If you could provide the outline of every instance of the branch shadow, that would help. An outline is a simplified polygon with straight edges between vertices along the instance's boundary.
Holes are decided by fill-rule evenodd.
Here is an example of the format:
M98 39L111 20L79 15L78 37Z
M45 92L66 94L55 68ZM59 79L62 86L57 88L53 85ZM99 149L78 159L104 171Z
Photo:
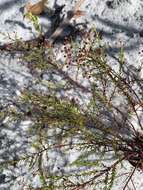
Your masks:
M111 21L107 19L104 19L95 14L96 15L91 16L91 19L95 22L97 21L103 25L103 27L107 27L106 26L111 29L111 32L105 30L97 27L97 31L100 32L103 38L105 37L111 40L112 41L116 41L116 37L115 35L119 33L124 32L126 36L133 39L134 37L134 35L139 35L142 39L142 35L143 31L135 28L135 27L123 25L124 24L119 24L115 22ZM133 41L135 42L130 42L130 45L129 43L124 45L124 50L127 51L131 51L135 49L138 49L139 45L139 41L135 40ZM113 45L110 45L110 47L107 47L107 53L112 56L116 55L120 50L120 47L117 47Z
M19 25L21 28L31 30L33 29L31 27L27 27L25 24L17 20L13 20L7 19L5 20L5 24L9 23L7 24Z
M18 0L12 0L12 1L11 0L0 4L0 10L5 10L6 11L7 9L9 9L17 3L21 4L23 2L23 0L20 0L18 1ZM20 2L21 1L21 2Z

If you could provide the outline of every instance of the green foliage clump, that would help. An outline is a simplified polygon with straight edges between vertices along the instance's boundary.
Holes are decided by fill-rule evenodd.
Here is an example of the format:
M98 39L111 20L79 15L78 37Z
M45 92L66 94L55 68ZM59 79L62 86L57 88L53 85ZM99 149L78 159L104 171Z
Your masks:
M142 154L142 143L141 139L130 120L131 115L136 114L140 128L143 129L135 106L143 107L142 98L133 88L136 84L141 92L141 81L134 80L128 81L126 71L125 56L122 46L119 54L118 69L113 69L107 59L106 45L102 44L98 32L92 29L89 33L88 31L79 44L76 44L72 41L66 41L64 46L65 54L65 63L58 62L52 48L48 50L43 46L31 48L26 53L24 52L22 60L27 63L30 70L34 71L38 71L37 83L47 84L47 92L43 93L33 89L25 89L18 101L16 107L8 109L10 115L16 120L16 118L23 120L28 118L33 122L28 132L32 140L31 145L35 152L20 158L28 162L29 170L32 170L40 176L42 186L42 190L62 189L72 190L89 188L90 189L100 189L109 190L113 188L120 167L123 161L127 160L136 168L141 169L141 164L143 159ZM71 163L65 164L65 168L70 168L69 172L63 171L63 173L51 171L49 168L47 172L44 164L45 158L50 161L50 151L57 150L67 156L72 149L76 150L81 154ZM45 72L53 76L55 74L63 78L57 82L51 80L51 84L40 77ZM127 114L117 103L117 98L122 98L126 106ZM78 100L85 95L89 95L88 102L80 104ZM73 93L72 98L69 98L66 92L71 89L77 93ZM40 30L38 27L38 22L36 18L32 17L35 26L39 32ZM60 97L57 91L60 87L64 91L64 95ZM74 69L76 76L75 78L69 74L71 69ZM83 85L81 81L86 81L88 85ZM72 172L72 167L76 169L76 172ZM81 79L77 80L80 74ZM61 84L64 79L65 84ZM133 148L132 144L136 145ZM110 165L108 162L110 159Z

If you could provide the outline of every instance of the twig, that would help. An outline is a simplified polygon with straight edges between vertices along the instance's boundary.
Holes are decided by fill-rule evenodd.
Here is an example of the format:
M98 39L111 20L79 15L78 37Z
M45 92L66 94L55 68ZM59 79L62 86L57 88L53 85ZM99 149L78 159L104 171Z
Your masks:
M125 190L133 176L136 170L138 163L135 168L133 170L126 183L123 189L124 190Z
M132 179L131 180L132 184L134 188L134 190L137 190L134 183Z
M96 179L103 175L107 172L111 170L111 169L116 167L121 161L125 159L125 156L115 162L114 164L109 167L106 168L106 169L99 171L101 172L97 174L89 180L83 183L84 184L79 184L78 187L84 187L88 184L89 184L95 180Z

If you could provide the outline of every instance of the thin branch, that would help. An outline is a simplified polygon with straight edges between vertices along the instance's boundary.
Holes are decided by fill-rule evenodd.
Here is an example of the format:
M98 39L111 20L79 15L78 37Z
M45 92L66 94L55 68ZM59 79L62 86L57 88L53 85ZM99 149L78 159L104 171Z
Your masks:
M123 186L123 190L125 190L133 176L136 170L137 166L133 169L133 170L131 174L128 178L128 179L124 187Z

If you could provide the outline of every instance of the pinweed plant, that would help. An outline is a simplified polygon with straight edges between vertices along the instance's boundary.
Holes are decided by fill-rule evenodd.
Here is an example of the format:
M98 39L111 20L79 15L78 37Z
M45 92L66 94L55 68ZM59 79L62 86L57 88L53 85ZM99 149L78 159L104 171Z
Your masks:
M115 66L110 63L108 53L108 46L103 43L100 34L94 29L83 33L79 42L74 42L71 38L66 38L63 45L60 46L59 51L62 55L62 59L57 59L57 48L47 48L44 42L33 48L29 46L28 52L26 44L22 46L23 50L21 57L22 62L28 67L30 72L36 77L33 85L40 85L46 88L44 92L40 89L34 87L25 88L21 93L21 95L13 106L8 107L6 113L0 115L0 117L9 116L8 121L16 123L19 120L24 121L28 119L32 122L27 131L28 138L30 139L29 144L32 150L27 152L16 160L10 160L1 162L2 166L24 163L32 177L38 176L40 180L39 189L46 190L51 190L62 189L60 190L102 189L106 190L113 189L119 178L125 177L126 179L123 185L123 189L127 188L129 183L132 182L132 177L137 170L142 171L143 155L143 148L142 133L143 125L141 116L143 110L142 83L142 79L139 75L142 68L142 64L138 69L137 75L128 71L128 65L125 58L123 46L121 49ZM130 172L120 175L120 169L127 163L131 164L131 168ZM72 161L67 158L73 152L75 152L75 157ZM35 189L30 183L24 185L29 189ZM61 167L60 161L64 157L67 159ZM53 163L56 156L57 162ZM54 153L54 159L50 156Z

